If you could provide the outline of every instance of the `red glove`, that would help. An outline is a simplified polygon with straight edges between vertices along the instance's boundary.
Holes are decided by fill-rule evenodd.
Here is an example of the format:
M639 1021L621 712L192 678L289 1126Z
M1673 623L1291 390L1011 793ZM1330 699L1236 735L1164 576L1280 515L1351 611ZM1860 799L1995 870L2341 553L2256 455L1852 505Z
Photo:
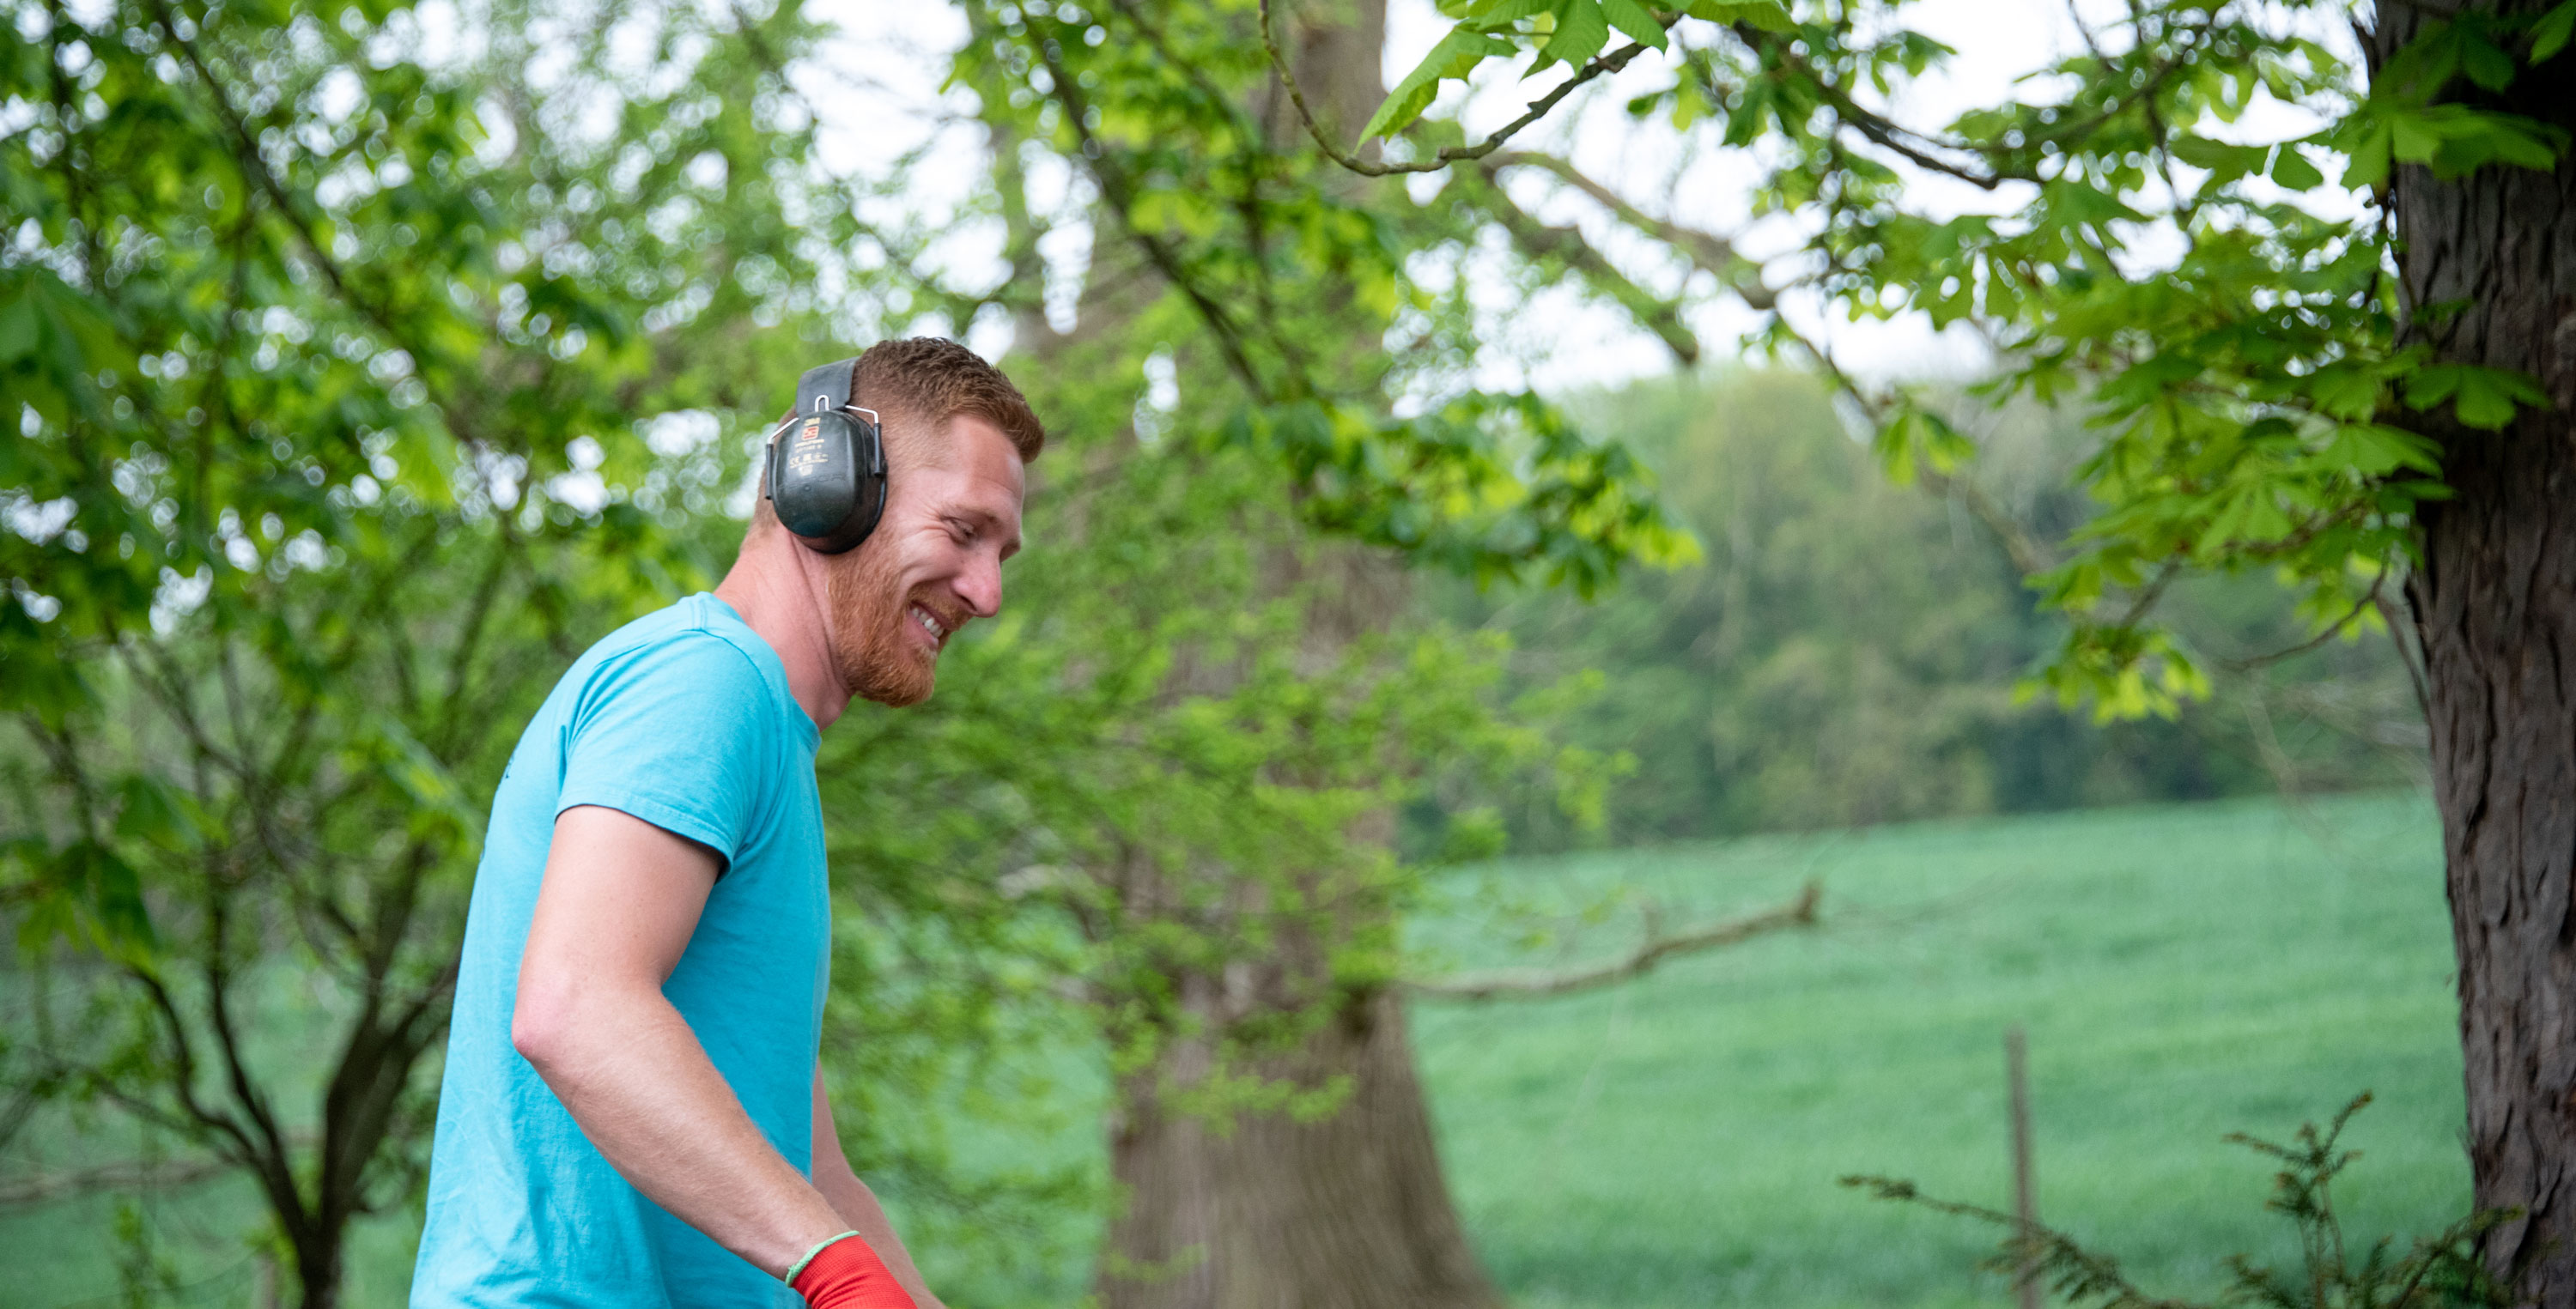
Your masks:
M853 1235L832 1242L813 1255L790 1284L815 1309L918 1309L915 1303L864 1239Z

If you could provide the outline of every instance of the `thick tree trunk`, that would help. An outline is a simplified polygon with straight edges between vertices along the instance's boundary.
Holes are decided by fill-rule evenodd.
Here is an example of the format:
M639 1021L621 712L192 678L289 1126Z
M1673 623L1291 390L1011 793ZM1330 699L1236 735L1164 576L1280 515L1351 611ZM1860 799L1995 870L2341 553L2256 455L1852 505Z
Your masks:
M1478 1264L1449 1198L1399 996L1392 987L1357 991L1336 986L1329 961L1343 942L1387 928L1385 899L1318 876L1299 889L1305 902L1346 904L1337 916L1273 935L1266 955L1210 971L1177 968L1165 980L1186 1018L1150 1065L1123 1079L1110 1129L1111 1163L1123 1204L1109 1235L1096 1290L1105 1309L1497 1309L1502 1302ZM1308 613L1307 639L1319 661L1399 609L1405 586L1399 567L1382 556L1350 547L1329 547L1289 571L1319 593ZM1348 1087L1321 1116L1271 1108L1237 1113L1186 1104L1217 1073L1308 1091ZM1218 1069L1217 1037L1294 1014L1320 1019L1285 1047ZM1267 897L1249 886L1236 897L1236 910L1257 914ZM1161 899L1166 889L1130 887L1131 901ZM1384 840L1392 827L1381 814L1367 824Z
M2557 411L2527 413L2502 433L2473 432L2434 415L2424 429L2444 442L2444 477L2456 494L2422 514L2423 565L2409 585L2425 662L2433 762L2458 960L2470 1154L2478 1207L2521 1213L2485 1238L2484 1257L2521 1305L2576 1309L2576 167L2550 173L2496 166L2448 183L2417 167L2400 169L2392 187L2409 339L2432 345L2445 360L2521 371L2539 378ZM2576 110L2554 86L2563 69L2529 73L2512 110L2576 128ZM2414 35L2423 12L2394 5L2382 8L2373 53L2382 60ZM2455 317L2421 311L2446 304L2463 306Z
M1106 1243L1096 1290L1105 1309L1498 1309L1502 1302L1478 1265L1450 1201L1398 994L1382 989L1333 995L1326 1020L1287 1051L1223 1071L1305 1088L1344 1084L1349 1090L1320 1118L1279 1111L1208 1115L1172 1100L1204 1085L1217 1060L1209 1035L1173 1038L1152 1065L1122 1080L1111 1128L1111 1167L1124 1202ZM1381 100L1385 0L1307 0L1279 7L1282 44L1326 129L1348 140ZM1239 963L1220 977L1181 971L1166 979L1199 1033L1217 1033L1248 1017L1307 1009L1326 977L1327 944L1282 940L1267 959ZM1380 554L1329 545L1304 562L1280 560L1288 586L1333 570L1308 618L1307 637L1320 663L1400 609L1401 569ZM1251 106L1277 142L1293 147L1304 130L1274 86ZM1375 332L1354 328L1355 349L1374 349ZM1336 173L1327 184L1353 188L1374 183ZM1340 930L1356 932L1383 924L1345 921Z
M1112 1163L1128 1204L1112 1232L1100 1287L1102 1303L1120 1309L1488 1309L1501 1304L1473 1258L1447 1196L1399 1000L1390 990L1349 998L1300 1049L1259 1069L1306 1087L1346 1078L1351 1090L1332 1114L1310 1122L1282 1112L1248 1114L1220 1123L1167 1104L1159 1091L1175 1075L1187 1087L1211 1062L1203 1042L1177 1045L1159 1067L1122 1085L1120 1120L1113 1125Z

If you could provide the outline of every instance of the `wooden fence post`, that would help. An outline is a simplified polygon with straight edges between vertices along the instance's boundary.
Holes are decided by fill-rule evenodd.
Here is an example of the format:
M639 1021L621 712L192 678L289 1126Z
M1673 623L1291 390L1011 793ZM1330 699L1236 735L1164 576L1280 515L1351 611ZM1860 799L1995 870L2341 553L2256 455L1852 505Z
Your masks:
M2018 1309L2040 1309L2039 1246L2035 1234L2037 1220L2027 1067L2026 1040L2023 1028L2018 1025L2008 1028L2005 1039L2015 1208L2020 1246L2018 1266L2014 1281Z

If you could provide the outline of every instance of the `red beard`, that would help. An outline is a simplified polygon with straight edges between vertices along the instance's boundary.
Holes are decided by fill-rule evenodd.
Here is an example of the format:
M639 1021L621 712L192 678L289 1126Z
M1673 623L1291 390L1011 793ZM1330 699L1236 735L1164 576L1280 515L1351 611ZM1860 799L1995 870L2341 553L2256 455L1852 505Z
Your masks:
M854 695L894 707L914 705L929 697L934 687L936 653L923 653L905 629L917 623L908 611L914 599L901 591L890 542L874 540L830 562L825 576L832 653L842 680ZM945 611L926 604L935 615Z

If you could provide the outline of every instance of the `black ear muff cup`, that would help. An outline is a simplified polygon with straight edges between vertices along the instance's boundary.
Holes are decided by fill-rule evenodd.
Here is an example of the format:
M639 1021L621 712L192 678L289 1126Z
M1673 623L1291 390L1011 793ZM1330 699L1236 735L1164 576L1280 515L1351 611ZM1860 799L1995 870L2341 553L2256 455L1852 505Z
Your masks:
M826 554L841 554L862 544L882 517L888 488L881 430L870 412L848 408L852 359L810 370L800 383L797 410L769 444L763 488L783 526L807 547Z

